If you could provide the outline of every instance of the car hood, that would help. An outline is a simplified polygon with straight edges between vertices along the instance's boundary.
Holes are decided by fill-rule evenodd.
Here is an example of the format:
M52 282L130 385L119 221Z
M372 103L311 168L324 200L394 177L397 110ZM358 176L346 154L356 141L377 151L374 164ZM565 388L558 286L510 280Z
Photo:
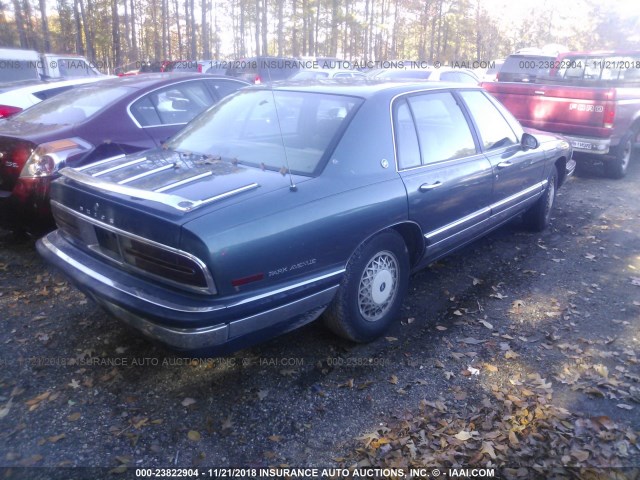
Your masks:
M128 202L134 202L149 208L163 211L184 219L184 215L194 211L202 212L253 196L289 187L290 179L287 173L252 167L219 158L197 154L185 153L162 149L156 149L101 162L77 170L65 169L60 172L66 177L77 182L106 193L125 197ZM296 182L305 179L297 177Z

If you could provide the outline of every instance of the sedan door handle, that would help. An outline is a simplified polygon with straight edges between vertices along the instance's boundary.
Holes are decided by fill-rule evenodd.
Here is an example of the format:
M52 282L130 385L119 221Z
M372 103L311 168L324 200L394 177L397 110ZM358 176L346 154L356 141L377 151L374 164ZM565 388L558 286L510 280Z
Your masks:
M419 188L420 191L422 192L426 192L434 189L442 185L442 182L438 181L437 182L430 184L422 184Z
M505 162L501 162L496 166L499 168L504 168L509 167L513 165L513 163L509 161L503 161Z

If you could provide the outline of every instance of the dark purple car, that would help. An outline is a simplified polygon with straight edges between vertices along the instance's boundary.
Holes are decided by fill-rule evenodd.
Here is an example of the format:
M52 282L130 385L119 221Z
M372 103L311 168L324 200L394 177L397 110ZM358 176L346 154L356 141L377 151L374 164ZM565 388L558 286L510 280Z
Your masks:
M4 227L14 230L38 233L51 229L54 225L49 203L49 186L59 170L66 166L77 167L109 158L117 157L159 146L197 115L224 97L247 85L241 80L196 74L151 74L105 80L60 94L0 123L0 222Z

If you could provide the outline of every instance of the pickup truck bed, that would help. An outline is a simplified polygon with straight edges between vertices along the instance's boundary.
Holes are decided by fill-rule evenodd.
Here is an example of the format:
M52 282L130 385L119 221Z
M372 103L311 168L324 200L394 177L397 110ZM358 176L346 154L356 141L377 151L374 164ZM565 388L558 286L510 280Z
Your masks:
M574 149L574 158L579 161L591 161L595 159L603 161L607 174L618 179L624 176L631 158L635 155L640 127L640 54L617 58L631 58L624 62L620 60L617 65L635 68L619 68L615 75L603 68L599 78L593 78L593 64L607 66L613 56L598 57L598 61L592 59L588 62L583 54L570 56L566 53L555 61L559 66L575 62L580 58L580 65L586 65L578 72L587 71L592 75L577 76L576 69L560 68L552 72L550 76L538 83L494 82L482 83L483 87L501 101L514 116L525 126L565 135L570 141Z

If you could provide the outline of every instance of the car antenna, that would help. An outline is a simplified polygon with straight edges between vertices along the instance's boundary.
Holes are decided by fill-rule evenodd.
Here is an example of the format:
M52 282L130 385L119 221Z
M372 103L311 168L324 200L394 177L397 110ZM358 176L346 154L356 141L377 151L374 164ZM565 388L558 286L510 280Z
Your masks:
M284 153L285 160L287 173L289 178L289 190L293 192L297 191L297 187L294 182L289 164L286 145L282 129L279 115L278 108L273 87L273 82L271 78L270 69L268 64L266 69L269 79L269 87L272 96L276 118L277 123L280 136Z

